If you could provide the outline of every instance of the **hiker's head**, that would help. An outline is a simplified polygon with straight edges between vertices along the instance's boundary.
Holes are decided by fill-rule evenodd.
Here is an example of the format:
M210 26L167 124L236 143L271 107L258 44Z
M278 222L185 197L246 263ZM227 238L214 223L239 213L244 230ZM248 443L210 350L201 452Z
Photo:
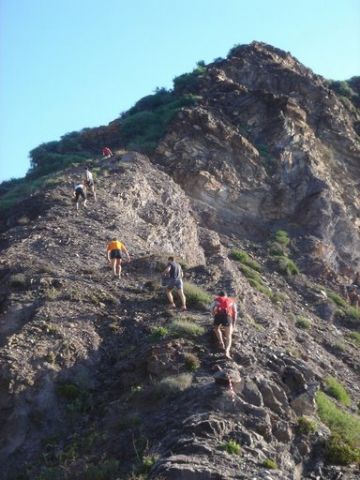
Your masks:
M227 292L225 291L220 291L218 295L218 296L222 297L226 297L227 296Z
M173 256L169 256L168 259L169 262L173 262L175 260Z
M117 241L117 238L115 237L110 240L114 241Z

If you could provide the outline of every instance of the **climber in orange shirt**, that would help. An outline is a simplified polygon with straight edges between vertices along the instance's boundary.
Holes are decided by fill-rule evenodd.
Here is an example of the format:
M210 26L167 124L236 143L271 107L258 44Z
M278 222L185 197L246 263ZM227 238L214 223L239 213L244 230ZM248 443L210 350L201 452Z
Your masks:
M130 261L130 256L126 247L123 243L119 241L114 237L107 245L107 258L109 263L111 263L114 275L120 278L121 276L121 271L122 257L123 259L122 252L126 254L128 261Z

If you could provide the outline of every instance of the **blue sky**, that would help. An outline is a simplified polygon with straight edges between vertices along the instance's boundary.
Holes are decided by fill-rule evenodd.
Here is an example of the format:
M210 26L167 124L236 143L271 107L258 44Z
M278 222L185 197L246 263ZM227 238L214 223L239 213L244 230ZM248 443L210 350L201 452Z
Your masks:
M23 176L29 167L28 152L41 143L57 139L66 133L84 128L107 124L143 96L152 93L156 87L171 87L173 78L192 69L198 60L209 62L220 56L225 57L232 45L249 43L254 40L263 41L290 52L303 63L317 73L332 79L347 79L360 73L360 0L251 0L0 0L0 180Z

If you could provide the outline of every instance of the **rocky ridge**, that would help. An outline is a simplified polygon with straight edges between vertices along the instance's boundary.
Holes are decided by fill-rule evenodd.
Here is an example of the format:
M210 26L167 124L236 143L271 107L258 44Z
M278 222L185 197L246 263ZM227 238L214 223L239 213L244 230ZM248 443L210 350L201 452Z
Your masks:
M332 432L320 419L316 396L325 389L328 376L338 378L352 397L349 406L332 400L355 419L360 398L358 346L353 336L359 329L359 321L345 308L340 315L330 293L340 292L341 282L359 268L359 144L353 126L358 114L348 109L326 86L325 82L286 53L260 43L235 49L229 59L209 66L191 91L203 98L197 106L181 109L150 159L137 153L122 152L109 160L88 160L95 174L98 200L76 214L69 198L73 182L83 176L83 167L73 167L58 173L54 188L41 190L8 214L1 237L0 292L0 358L1 478L18 479L249 479L355 479L359 473L356 462L347 466L332 465L327 451ZM239 299L241 315L234 337L233 361L225 360L212 339L210 318L202 305L190 300L188 313L168 311L159 284L159 273L168 253L175 253L184 264L187 283L205 288L211 295L223 287ZM132 261L124 266L124 278L114 281L103 256L107 237L119 236L132 252ZM274 232L281 227L289 233L288 253L303 273L282 276L270 251ZM246 251L260 273L233 258L235 250ZM314 431L305 433L299 429L299 417L305 417L316 423Z

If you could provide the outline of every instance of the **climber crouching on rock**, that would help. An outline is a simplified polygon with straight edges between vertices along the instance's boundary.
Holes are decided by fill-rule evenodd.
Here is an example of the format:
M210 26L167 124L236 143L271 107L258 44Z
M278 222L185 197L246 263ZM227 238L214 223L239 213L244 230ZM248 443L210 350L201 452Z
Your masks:
M130 256L126 247L123 243L119 241L114 237L107 245L107 258L112 267L114 276L121 278L121 273L122 267L121 269L122 259L122 251L126 254L128 260L130 263Z
M74 196L76 204L76 208L78 211L79 207L79 203L80 197L82 197L84 202L84 207L86 207L87 200L86 191L86 187L81 183L76 185L75 184L74 191L73 196Z
M166 286L166 294L170 304L171 308L176 308L172 292L175 287L182 303L181 310L186 311L186 298L183 289L183 272L181 267L182 266L175 262L173 255L168 258L168 263L166 267L162 273L163 286Z
M237 319L237 306L235 300L232 298L228 297L226 292L221 291L217 297L215 298L210 307L214 320L214 331L220 345L225 351L225 357L231 359L230 352L232 340L233 329ZM221 329L223 327L224 331L225 343Z

